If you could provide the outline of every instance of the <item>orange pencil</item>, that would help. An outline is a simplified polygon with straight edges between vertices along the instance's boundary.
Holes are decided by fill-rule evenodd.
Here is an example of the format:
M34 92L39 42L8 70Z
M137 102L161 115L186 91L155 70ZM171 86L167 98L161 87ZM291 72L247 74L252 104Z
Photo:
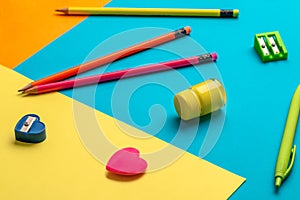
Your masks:
M41 79L36 81L32 82L21 89L17 91L24 91L34 86L42 85L44 84L51 83L62 80L86 71L94 69L98 67L112 62L120 59L134 54L156 46L170 41L190 34L191 30L189 26L185 27L160 36L151 39L146 41L115 52L104 56L99 58L85 63L68 69L60 72Z

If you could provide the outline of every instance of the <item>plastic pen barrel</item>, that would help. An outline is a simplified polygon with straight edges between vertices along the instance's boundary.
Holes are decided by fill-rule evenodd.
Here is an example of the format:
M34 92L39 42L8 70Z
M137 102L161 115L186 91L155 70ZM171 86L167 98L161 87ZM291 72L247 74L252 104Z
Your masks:
M296 90L293 96L290 106L283 135L277 160L276 164L275 175L275 186L278 187L280 186L283 180L287 177L291 170L293 166L294 162L296 147L295 145L293 148L293 142L296 130L299 115L300 109L300 85L299 85Z

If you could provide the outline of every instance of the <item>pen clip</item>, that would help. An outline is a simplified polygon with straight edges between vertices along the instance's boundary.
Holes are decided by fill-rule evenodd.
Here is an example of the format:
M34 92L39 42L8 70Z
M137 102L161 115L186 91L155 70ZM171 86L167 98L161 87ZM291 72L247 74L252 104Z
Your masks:
M296 150L296 145L294 145L291 151L291 160L289 166L284 174L283 179L285 179L289 174L293 166L295 158Z

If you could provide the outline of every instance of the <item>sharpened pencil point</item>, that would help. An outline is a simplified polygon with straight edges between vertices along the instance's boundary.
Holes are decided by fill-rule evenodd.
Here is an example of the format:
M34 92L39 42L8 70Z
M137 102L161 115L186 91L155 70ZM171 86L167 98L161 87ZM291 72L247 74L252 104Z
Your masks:
M66 14L67 12L68 14L68 8L60 8L62 9L57 9L54 11L58 12L62 12Z
M29 84L24 87L18 90L18 92L23 92L28 89L32 87L32 84Z
M23 92L19 94L22 96L26 96L30 94L28 93L26 93L23 91Z
M37 87L32 87L23 91L23 94L27 95L30 94L37 94L38 92L38 91Z

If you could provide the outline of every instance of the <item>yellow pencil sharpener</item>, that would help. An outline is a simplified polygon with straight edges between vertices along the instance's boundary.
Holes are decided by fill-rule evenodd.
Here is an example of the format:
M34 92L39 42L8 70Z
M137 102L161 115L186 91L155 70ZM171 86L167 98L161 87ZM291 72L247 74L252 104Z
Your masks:
M214 79L210 79L208 80L197 84L186 90L182 91L175 95L174 99L174 103L177 114L184 120L189 120L218 110L223 107L226 103L226 94L224 86L218 80Z

